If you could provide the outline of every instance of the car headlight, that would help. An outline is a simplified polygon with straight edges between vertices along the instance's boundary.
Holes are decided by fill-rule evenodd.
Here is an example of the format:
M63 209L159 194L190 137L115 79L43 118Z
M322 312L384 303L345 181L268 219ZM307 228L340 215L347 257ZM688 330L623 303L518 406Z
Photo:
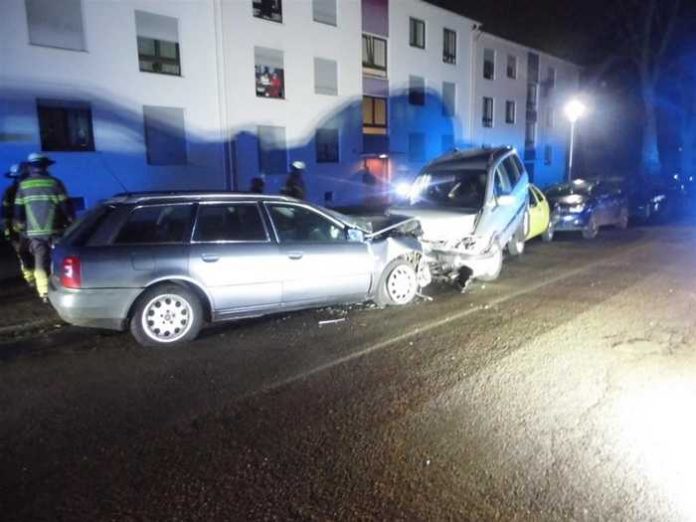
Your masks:
M577 204L579 205L575 205L568 207L568 211L571 213L580 213L584 211L587 205L583 204Z
M473 253L484 253L488 251L492 243L492 238L483 237L479 236L467 236L458 243L456 248L462 250Z

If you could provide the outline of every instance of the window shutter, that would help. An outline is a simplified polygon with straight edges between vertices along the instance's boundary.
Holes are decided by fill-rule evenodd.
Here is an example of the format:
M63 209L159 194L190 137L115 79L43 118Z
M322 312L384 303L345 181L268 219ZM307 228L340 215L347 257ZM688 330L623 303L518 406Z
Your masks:
M337 5L336 0L313 0L313 19L318 22L336 26L337 24Z
M32 44L81 51L85 50L81 0L25 0L27 19L29 34L29 39Z
M179 42L178 31L178 20L173 17L166 16L140 11L135 11L136 27L137 35L140 37L169 42Z
M315 80L315 91L317 94L336 95L338 94L337 83L337 61L319 58L314 58Z

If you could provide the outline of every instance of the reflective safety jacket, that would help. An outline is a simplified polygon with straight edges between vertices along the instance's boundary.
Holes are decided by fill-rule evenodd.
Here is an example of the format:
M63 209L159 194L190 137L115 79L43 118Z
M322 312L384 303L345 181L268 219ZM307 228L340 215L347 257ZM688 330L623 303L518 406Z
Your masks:
M14 202L14 214L13 218L15 230L29 238L47 239L52 236L60 234L73 221L73 214L65 188L61 181L49 175L42 174L28 177L20 182Z
M13 228L14 202L18 188L19 182L15 181L5 190L2 196L2 205L0 208L0 225L4 236L8 239L12 238L16 233Z

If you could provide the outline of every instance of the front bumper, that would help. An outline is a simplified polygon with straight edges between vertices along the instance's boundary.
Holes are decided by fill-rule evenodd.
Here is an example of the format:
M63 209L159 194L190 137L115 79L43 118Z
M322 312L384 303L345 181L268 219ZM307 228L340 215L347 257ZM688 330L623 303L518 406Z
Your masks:
M587 226L589 218L589 214L583 212L575 214L571 213L557 214L552 214L551 225L555 231L579 231L585 229Z
M471 270L471 277L475 278L492 274L497 271L499 262L499 254L492 249L489 252L476 254L458 251L433 249L428 251L427 258L430 264L433 276L446 276L457 275L463 267Z
M85 289L75 290L62 288L51 280L48 297L51 304L63 321L76 326L100 328L122 331L126 329L128 313L132 304L140 293L141 289Z

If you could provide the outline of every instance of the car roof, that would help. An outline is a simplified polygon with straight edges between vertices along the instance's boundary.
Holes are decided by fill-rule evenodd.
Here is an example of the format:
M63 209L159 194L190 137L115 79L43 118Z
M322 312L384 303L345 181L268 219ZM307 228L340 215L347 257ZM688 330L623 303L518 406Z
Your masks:
M512 147L504 146L506 147L487 148L469 149L463 150L455 149L443 155L428 163L423 169L424 171L431 170L439 170L445 167L460 166L466 165L472 168L476 168L485 169L496 160L514 150Z
M235 201L240 200L248 201L250 200L276 202L299 202L299 200L285 196L238 192L208 191L172 191L168 192L150 192L124 193L118 194L108 199L105 203L114 204L131 204L154 203L179 202L193 202L211 200Z

